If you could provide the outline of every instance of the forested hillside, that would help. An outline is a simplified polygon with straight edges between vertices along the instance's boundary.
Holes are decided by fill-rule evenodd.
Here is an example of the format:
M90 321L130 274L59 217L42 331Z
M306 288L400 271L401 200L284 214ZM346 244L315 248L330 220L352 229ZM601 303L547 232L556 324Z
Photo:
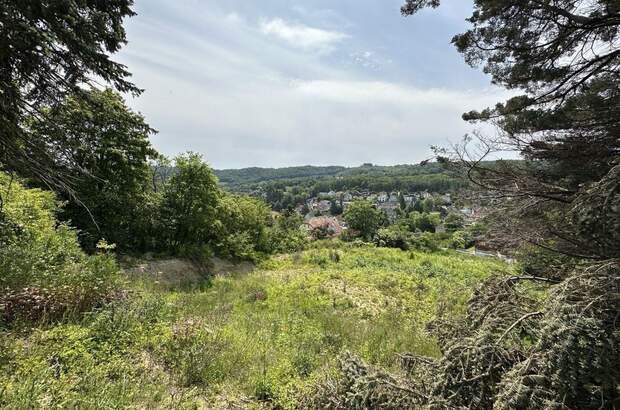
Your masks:
M258 168L250 168L235 170L216 170L215 172L224 188L236 192L254 192L258 190L267 190L274 187L297 187L312 192L349 189L381 191L402 190L413 191L425 189L435 191L441 190L446 191L455 189L463 183L447 173L445 168L436 163L429 163L424 165L409 165L381 166L370 164L349 168L332 166L328 167L309 166L272 169Z

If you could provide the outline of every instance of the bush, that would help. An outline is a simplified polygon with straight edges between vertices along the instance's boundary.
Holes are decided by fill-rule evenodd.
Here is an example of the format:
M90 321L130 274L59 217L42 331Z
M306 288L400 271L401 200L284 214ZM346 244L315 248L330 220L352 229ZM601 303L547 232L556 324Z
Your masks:
M214 248L219 255L240 259L257 260L264 254L269 252L270 248L268 236L268 225L271 220L271 211L263 201L251 197L234 195L223 195L217 207L217 220L214 225L215 233Z
M118 269L113 258L105 253L89 257L81 250L74 230L54 218L60 208L52 193L25 188L22 183L0 172L0 191L2 192L0 214L0 280L0 317L7 323L19 317L35 320L44 317L53 318L70 311L84 311L107 300L115 288Z
M221 352L225 348L225 344L215 331L210 330L201 319L187 319L177 322L174 326L171 334L158 349L159 356L165 365L172 373L178 384L185 387L194 386L207 386L220 380L223 376L223 372L217 360Z
M411 243L411 247L414 249L429 252L433 252L439 250L439 244L437 239L435 235L429 232L425 232L415 236Z
M303 218L295 213L286 213L275 218L272 225L268 230L269 250L272 253L288 253L297 252L303 250L309 242L308 233L302 229Z
M441 218L439 213L426 213L412 212L409 216L407 223L411 231L430 232L435 232L436 228L441 222Z
M410 232L408 230L406 226L398 225L393 225L386 228L380 229L378 232L376 242L378 246L396 248L403 250L408 250L412 241L414 240L414 235Z
M471 235L468 231L457 231L452 234L449 243L450 248L455 249L465 249L470 247L474 245L473 239Z

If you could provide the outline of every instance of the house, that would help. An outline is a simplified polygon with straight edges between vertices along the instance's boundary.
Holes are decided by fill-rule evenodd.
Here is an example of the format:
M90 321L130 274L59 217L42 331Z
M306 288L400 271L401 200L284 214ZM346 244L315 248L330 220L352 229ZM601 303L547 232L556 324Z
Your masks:
M321 233L329 237L335 237L341 235L343 231L343 228L337 218L333 217L314 217L310 218L304 222L304 226L313 234L317 233Z
M399 194L397 193L391 193L388 198L387 202L393 204L398 204L399 202Z
M400 210L400 207L398 203L386 202L377 205L377 209L381 210L382 211L386 214L390 222L394 222L397 219L398 215L398 210Z
M331 202L327 200L321 200L316 204L315 209L319 210L321 212L326 212L330 211L331 207Z
M377 199L376 199L378 203L383 203L388 201L389 197L389 196L386 192L382 192L377 195Z

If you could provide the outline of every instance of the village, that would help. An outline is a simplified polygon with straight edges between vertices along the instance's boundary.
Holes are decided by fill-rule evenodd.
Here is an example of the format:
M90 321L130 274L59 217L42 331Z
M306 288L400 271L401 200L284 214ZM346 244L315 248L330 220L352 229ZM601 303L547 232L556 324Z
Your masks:
M470 225L478 219L479 211L471 207L459 207L453 199L453 195L449 193L435 193L426 191L406 193L400 192L343 191L343 192L329 191L331 192L320 192L315 196L308 198L304 204L299 205L295 208L296 212L304 217L304 224L309 231L322 230L328 232L329 236L338 237L348 228L343 215L352 203L356 201L367 201L383 212L388 223L394 223L398 218L413 212L439 213L442 221L451 213L459 214L463 218L465 225ZM445 229L441 223L436 229L437 234Z

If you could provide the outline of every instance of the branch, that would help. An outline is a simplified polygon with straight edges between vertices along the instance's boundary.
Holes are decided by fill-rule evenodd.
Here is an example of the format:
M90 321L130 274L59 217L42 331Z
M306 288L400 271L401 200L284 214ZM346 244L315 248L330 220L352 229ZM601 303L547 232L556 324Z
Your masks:
M544 315L543 314L543 312L538 311L536 312L529 313L524 315L511 325L502 335L498 340L497 343L499 345L503 339L507 336L507 334L515 328L518 324L531 317Z

